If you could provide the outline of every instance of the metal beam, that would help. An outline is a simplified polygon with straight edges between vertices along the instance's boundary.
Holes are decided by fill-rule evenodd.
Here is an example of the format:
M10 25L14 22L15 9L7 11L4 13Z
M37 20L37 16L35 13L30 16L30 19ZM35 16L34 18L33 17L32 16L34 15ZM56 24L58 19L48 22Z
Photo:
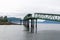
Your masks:
M35 12L34 17L38 19L50 20L56 21L60 21L60 14L48 14L40 13L36 13Z

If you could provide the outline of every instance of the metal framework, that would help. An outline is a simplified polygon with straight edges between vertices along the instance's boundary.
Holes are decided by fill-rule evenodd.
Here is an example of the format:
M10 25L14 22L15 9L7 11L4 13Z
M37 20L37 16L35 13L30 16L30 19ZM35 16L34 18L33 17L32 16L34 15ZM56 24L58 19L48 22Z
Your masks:
M36 20L36 26L35 24L36 31L35 31L37 34L37 19L41 19L48 20L56 21L60 22L60 14L54 14L42 13L35 13L33 18L32 15L33 14L27 14L24 18L23 25L26 26L26 27L29 32L29 20L31 20L31 30L32 34L34 31L34 20Z
M36 13L35 12L34 17L38 19L50 20L56 21L60 21L60 14L51 14L45 13L47 14L43 13Z

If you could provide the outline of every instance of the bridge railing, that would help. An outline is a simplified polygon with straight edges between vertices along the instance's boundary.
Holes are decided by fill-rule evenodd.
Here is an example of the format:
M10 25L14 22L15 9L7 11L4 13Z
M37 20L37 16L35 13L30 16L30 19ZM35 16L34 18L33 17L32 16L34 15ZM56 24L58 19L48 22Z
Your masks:
M48 14L42 13L36 13L35 12L34 17L38 19L50 20L56 21L60 21L60 14L50 14L46 13Z

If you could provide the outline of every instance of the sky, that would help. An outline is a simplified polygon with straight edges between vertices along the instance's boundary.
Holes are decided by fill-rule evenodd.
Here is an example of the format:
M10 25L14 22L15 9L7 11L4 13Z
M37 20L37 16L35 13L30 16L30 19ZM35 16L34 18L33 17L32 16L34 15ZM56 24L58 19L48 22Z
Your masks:
M59 15L60 11L60 0L0 0L0 16L5 16L5 15L9 17L18 17L21 18L19 17L23 18L26 14L30 13L33 14L36 12L42 13L40 12L47 13L58 13Z

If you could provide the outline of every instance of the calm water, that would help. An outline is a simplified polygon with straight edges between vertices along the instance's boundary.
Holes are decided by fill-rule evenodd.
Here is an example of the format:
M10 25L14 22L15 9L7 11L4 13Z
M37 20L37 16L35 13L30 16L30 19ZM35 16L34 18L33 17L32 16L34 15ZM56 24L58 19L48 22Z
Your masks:
M37 35L35 32L34 34L27 31L24 30L26 30L23 25L0 25L0 40L60 40L60 24L38 24L38 26Z

